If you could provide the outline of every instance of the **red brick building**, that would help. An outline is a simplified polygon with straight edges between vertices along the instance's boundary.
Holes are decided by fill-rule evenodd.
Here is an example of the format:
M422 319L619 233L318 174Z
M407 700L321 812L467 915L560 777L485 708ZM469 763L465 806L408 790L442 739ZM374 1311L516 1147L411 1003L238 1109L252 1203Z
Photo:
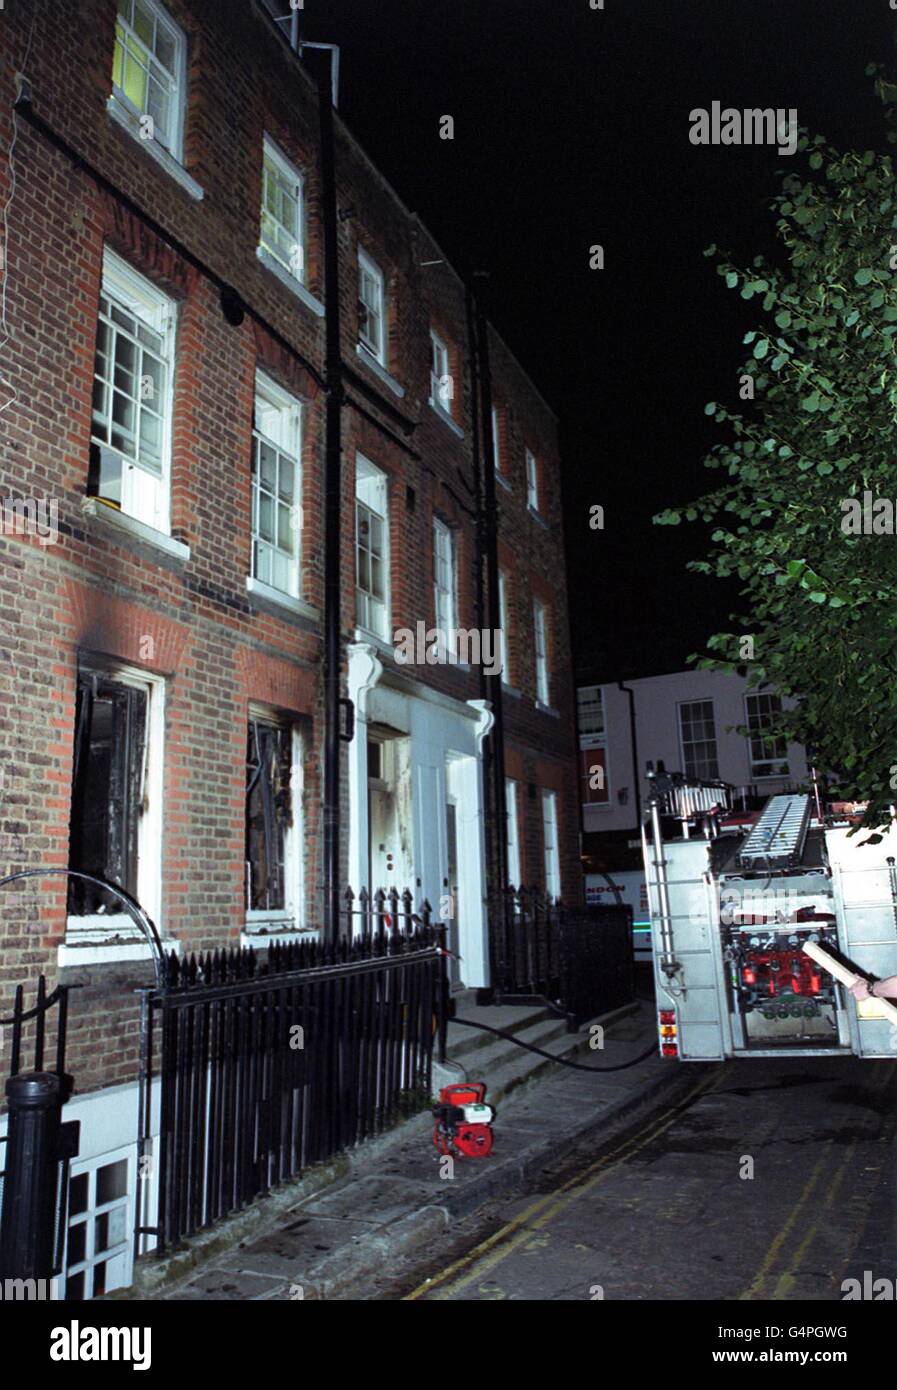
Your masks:
M8 208L0 422L2 475L0 683L3 871L49 866L86 870L136 895L172 949L189 951L317 933L322 920L325 404L327 395L324 200L317 86L263 0L87 0L76 6L53 1L9 6L0 31L2 74L0 199ZM508 813L507 876L577 902L580 893L574 724L555 418L506 345L488 330L493 429L482 429L484 354L476 352L467 288L336 116L335 149L341 340L341 693L354 703L355 737L342 747L340 876L355 887L409 886L417 898L446 901L462 956L457 983L489 986L486 900L499 864L494 787L482 766L502 727ZM80 1172L114 1171L124 1205L133 1191L136 984L147 979L147 944L110 893L53 878L7 890L0 915L0 1015L14 987L38 975L82 984L73 1013L69 1064L94 1121ZM85 1292L126 1281L129 1252L85 1262ZM498 612L490 604L486 469L494 470ZM421 646L397 658L398 633L419 627L447 635L434 661ZM506 657L503 679L491 636L501 629Z

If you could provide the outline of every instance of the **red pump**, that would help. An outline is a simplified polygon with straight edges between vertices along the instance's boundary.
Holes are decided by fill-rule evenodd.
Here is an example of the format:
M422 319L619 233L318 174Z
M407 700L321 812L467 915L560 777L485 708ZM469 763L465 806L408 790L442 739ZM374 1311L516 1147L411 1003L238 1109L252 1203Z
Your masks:
M433 1141L439 1153L471 1157L487 1156L492 1151L493 1139L491 1124L495 1114L494 1108L485 1103L486 1084L479 1082L454 1084L440 1089L439 1100L432 1112L437 1122L434 1128Z

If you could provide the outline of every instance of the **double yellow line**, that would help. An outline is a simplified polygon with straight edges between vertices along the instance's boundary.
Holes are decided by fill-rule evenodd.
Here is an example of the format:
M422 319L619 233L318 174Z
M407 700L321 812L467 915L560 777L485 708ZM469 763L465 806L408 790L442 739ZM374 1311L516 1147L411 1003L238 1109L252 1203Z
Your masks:
M833 1139L824 1142L822 1153L813 1168L787 1220L773 1239L749 1288L739 1296L742 1302L767 1297L773 1300L785 1300L791 1295L797 1274L822 1224L826 1220L834 1205L836 1195L846 1175L850 1171L858 1140L852 1140L826 1191L824 1200L820 1203L814 1219L809 1222L804 1237L787 1266L780 1274L770 1294L764 1292L778 1258L808 1204L814 1195L831 1159ZM893 1079L895 1064L889 1063L874 1087L876 1093L886 1089Z
M719 1085L728 1069L727 1063L703 1080L657 1120L651 1122L645 1129L595 1161L562 1184L553 1192L538 1199L476 1247L405 1296L403 1301L415 1301L429 1296L437 1289L441 1289L438 1298L444 1299L468 1286L472 1281L488 1273L532 1237L532 1232L545 1226L571 1203L588 1192L616 1166L640 1151L672 1125L680 1117L682 1109L694 1099Z

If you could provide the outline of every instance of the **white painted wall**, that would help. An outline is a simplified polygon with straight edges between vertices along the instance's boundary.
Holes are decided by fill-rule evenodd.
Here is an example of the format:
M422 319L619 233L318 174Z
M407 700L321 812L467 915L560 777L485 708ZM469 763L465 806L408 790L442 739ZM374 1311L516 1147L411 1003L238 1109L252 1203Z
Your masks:
M411 874L395 884L400 891L409 886L417 901L427 898L437 919L448 865L446 798L451 776L451 790L457 799L458 901L462 982L468 987L488 986L488 954L485 903L485 834L481 767L483 739L492 725L492 715L485 701L457 701L440 693L393 666L390 652L369 642L357 642L349 646L348 695L355 702L356 733L349 747L349 878L354 891L390 886L368 883L367 847L368 843L367 748L370 725L385 725L408 738L411 792Z
M759 781L751 772L749 741L734 731L736 726L746 724L744 695L748 688L747 679L715 671L695 670L624 682L634 691L642 804L649 790L645 770L647 760L664 760L667 770L683 771L679 734L678 703L699 700L713 701L720 779L736 786L755 786L760 794L771 794L805 778L808 770L805 749L796 743L788 747L789 778L766 778ZM610 795L607 804L583 805L583 828L586 833L636 828L636 809L630 727L629 696L614 683L602 685L607 746L605 776ZM619 794L622 788L629 789L625 804L620 803Z

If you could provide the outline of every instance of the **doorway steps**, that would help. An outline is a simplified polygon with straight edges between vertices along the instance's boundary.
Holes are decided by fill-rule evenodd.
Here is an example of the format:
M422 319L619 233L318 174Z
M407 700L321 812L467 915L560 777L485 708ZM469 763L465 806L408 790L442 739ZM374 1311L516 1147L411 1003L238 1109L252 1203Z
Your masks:
M486 1101L494 1104L514 1090L533 1081L550 1070L561 1071L552 1061L520 1047L510 1039L460 1024L453 1019L447 1027L447 1065L443 1068L434 1061L433 1089L465 1080L486 1082ZM566 1020L558 1017L545 1006L477 1006L475 991L471 990L454 995L457 1018L467 1018L502 1030L523 1042L539 1047L554 1057L589 1061L589 1024L576 1033L568 1033ZM619 1020L614 1036L622 1036L625 1029L623 1021L637 1004L618 1010L600 1021L608 1031Z

